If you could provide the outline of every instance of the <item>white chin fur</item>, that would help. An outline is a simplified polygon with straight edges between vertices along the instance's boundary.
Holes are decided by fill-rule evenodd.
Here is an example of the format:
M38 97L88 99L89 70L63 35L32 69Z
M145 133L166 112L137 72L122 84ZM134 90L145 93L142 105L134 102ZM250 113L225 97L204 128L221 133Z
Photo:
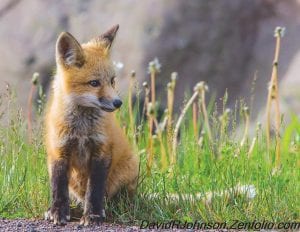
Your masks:
M69 103L76 105L78 105L86 107L93 107L97 108L101 107L101 106L98 99L95 95L90 94L86 94L78 95L72 94L70 95L69 95L68 99L67 99Z

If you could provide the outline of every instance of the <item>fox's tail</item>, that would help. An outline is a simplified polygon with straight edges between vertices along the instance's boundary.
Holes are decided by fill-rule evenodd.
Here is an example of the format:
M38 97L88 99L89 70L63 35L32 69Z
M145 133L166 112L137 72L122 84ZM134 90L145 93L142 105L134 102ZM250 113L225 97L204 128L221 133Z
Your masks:
M212 203L212 199L216 197L221 197L227 199L235 198L236 197L240 196L244 196L246 199L251 200L256 196L256 189L254 185L242 185L238 184L238 185L232 188L228 189L218 192L196 193L197 194L168 194L165 196L167 201L173 202L177 202L181 200L186 201L197 201L202 200L205 204L209 205ZM150 199L157 199L159 198L159 194L157 193L156 193L148 195Z

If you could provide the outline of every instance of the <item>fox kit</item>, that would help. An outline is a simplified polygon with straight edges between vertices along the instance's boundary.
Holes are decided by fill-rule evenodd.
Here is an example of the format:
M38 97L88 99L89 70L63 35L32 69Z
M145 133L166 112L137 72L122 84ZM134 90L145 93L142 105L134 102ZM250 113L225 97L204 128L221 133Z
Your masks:
M46 219L51 220L56 224L65 224L70 217L69 210L69 194L84 205L84 210L80 223L86 225L99 222L104 216L104 196L111 198L124 186L131 195L135 191L138 172L138 159L133 153L126 137L117 122L112 112L121 106L122 102L115 90L115 75L114 68L109 56L111 47L119 26L117 24L107 32L85 44L80 45L71 34L64 32L59 36L56 45L56 58L57 70L52 87L52 93L48 105L45 120L45 139L47 154L48 171L50 176L52 196L52 205L45 214Z

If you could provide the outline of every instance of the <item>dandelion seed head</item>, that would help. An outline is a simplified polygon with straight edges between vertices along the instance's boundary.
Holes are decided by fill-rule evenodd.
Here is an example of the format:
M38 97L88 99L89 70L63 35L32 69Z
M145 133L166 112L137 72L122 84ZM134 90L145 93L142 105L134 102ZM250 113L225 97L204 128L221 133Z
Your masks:
M143 84L142 84L144 88L148 88L148 83L147 82L143 82Z
M277 26L274 31L274 37L281 37L281 38L285 35L285 31L286 31L285 27L283 27Z
M155 60L150 61L148 67L148 72L149 74L155 72L153 73L157 73L161 71L161 65L157 57L155 58L153 59Z
M249 107L245 106L244 108L243 106L243 112L247 115L249 115L250 112Z
M136 73L133 69L131 72L131 77L134 78L135 78L136 74Z
M34 73L32 77L31 81L33 85L37 85L39 77L39 73L38 72L34 72Z
M178 74L177 72L173 72L171 75L171 79L173 83L174 82L177 80Z
M117 70L120 70L124 68L124 64L121 62L117 61L113 61L113 64Z

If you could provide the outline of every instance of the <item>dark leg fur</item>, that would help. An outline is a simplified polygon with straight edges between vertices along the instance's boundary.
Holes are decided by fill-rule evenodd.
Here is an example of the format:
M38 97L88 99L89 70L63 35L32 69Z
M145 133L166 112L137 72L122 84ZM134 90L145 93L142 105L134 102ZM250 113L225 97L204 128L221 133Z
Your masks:
M92 223L99 224L103 220L105 187L107 177L108 173L108 162L103 159L97 158L92 158L91 163L90 174L87 186L87 190L85 196L85 200L84 213L79 224L88 225Z
M52 205L48 211L47 213L46 211L45 218L48 220L53 220L54 224L61 225L65 224L67 220L69 220L70 216L69 209L69 203L68 180L68 164L67 160L62 159L62 160L55 161L52 166L51 186L52 194Z

